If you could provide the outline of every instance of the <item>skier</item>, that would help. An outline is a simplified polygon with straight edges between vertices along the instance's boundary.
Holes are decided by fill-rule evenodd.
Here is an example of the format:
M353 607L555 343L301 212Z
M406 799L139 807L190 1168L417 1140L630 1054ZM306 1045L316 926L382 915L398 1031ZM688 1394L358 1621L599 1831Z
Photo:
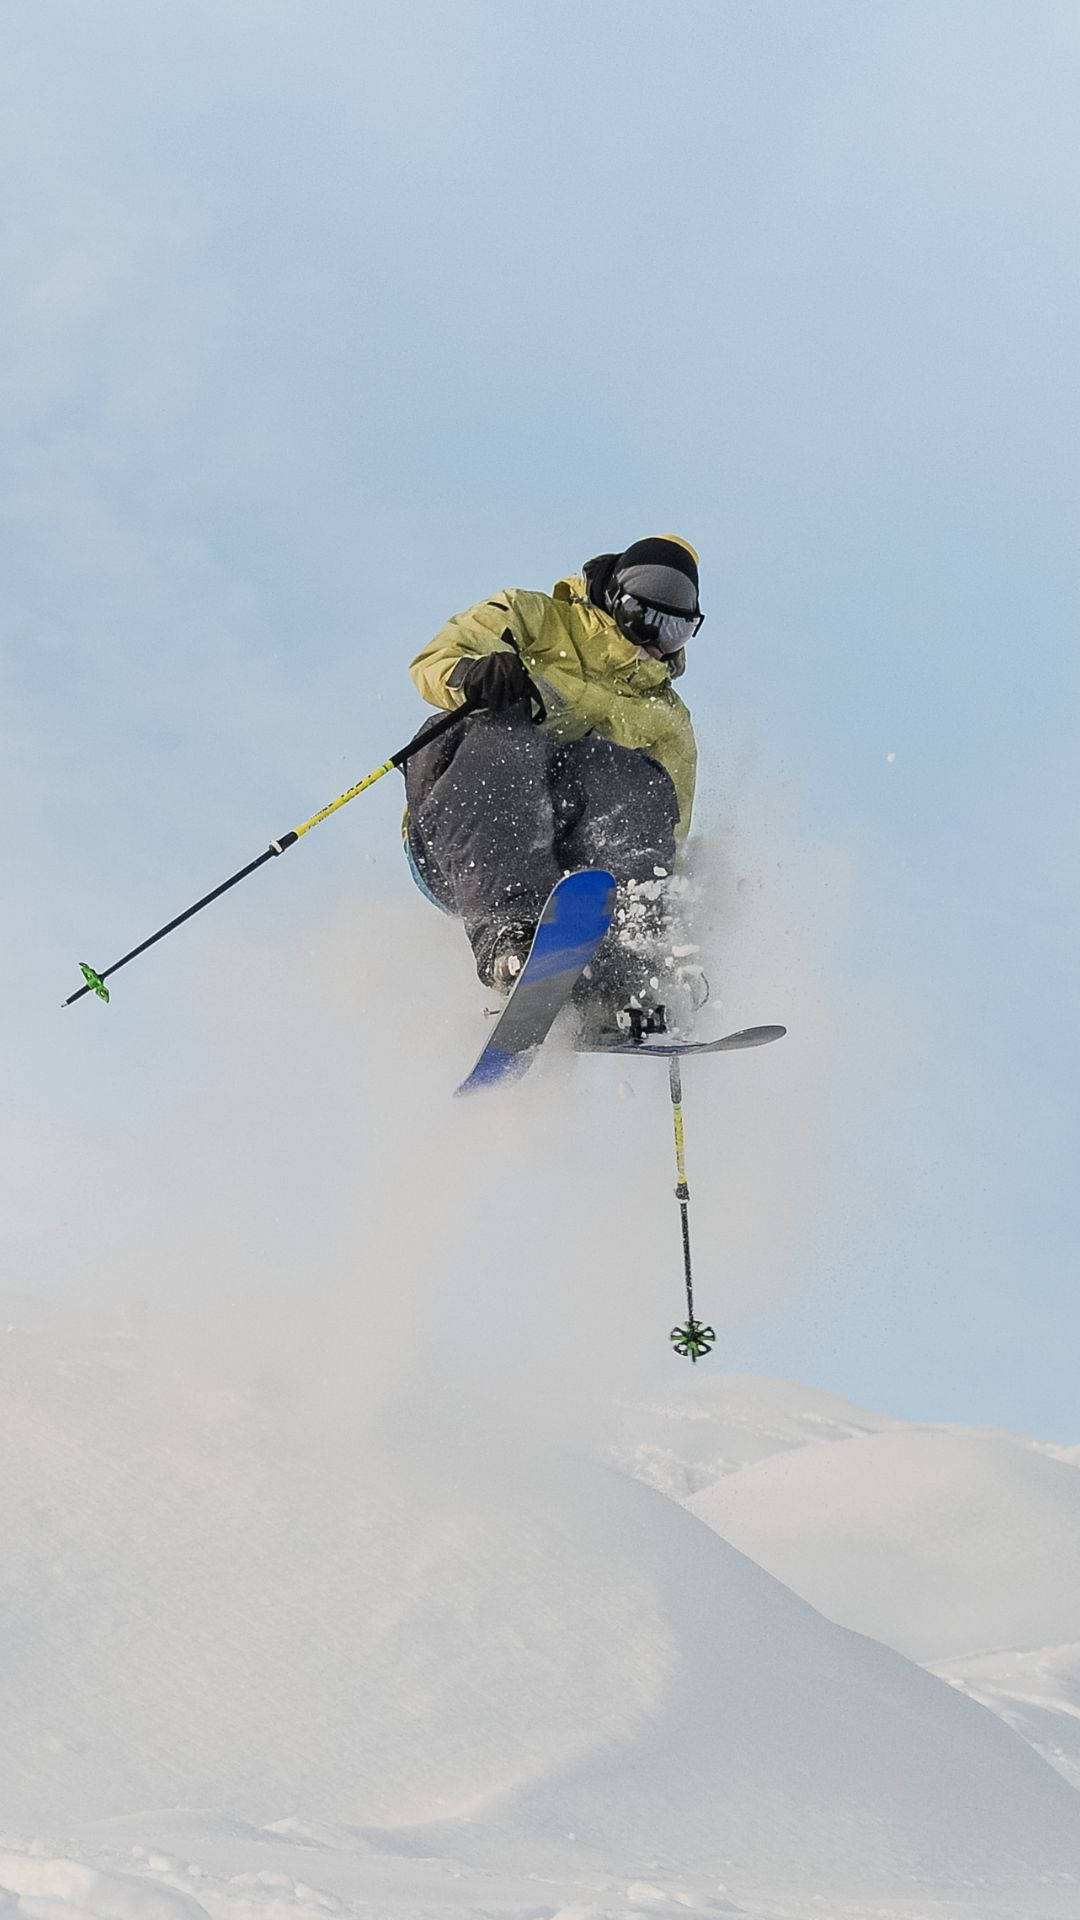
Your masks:
M411 663L412 678L425 701L444 710L468 704L477 710L407 761L405 837L414 878L437 905L463 919L482 983L508 993L522 967L545 899L564 871L581 866L606 866L619 883L616 922L587 986L611 1008L625 1002L648 1005L669 996L672 955L661 991L655 991L669 914L666 885L691 818L697 751L688 710L671 684L685 669L684 645L701 626L697 553L674 534L638 540L619 554L601 554L546 592L507 589L451 618Z

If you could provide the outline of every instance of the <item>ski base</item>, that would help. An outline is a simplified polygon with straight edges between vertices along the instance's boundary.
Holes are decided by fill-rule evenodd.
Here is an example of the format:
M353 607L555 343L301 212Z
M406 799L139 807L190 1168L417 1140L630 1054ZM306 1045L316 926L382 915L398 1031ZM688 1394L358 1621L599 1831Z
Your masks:
M763 1025L734 1032L710 1041L685 1041L663 1036L650 1036L636 1041L627 1034L616 1033L579 1044L577 1050L582 1052L640 1056L652 1055L666 1057L708 1053L761 1046L783 1037L788 1030L782 1025Z
M555 885L544 907L526 962L475 1066L455 1092L459 1095L520 1078L529 1068L537 1051L584 969L590 964L611 923L614 907L615 880L613 874L603 869L582 869L565 876Z

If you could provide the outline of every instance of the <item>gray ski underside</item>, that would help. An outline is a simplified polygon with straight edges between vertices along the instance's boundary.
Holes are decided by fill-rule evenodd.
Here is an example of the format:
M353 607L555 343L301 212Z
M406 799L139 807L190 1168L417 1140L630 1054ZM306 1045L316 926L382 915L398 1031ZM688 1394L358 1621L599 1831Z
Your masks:
M787 1029L781 1025L764 1025L734 1032L710 1041L684 1042L659 1036L636 1042L627 1035L618 1034L581 1045L578 1051L640 1056L653 1055L663 1057L744 1049L763 1045L785 1036Z

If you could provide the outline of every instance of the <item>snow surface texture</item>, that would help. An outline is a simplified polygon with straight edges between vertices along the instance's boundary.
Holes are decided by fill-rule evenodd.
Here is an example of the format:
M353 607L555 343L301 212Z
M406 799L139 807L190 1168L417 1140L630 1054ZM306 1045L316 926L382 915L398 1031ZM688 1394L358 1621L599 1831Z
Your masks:
M821 1914L812 1889L907 1919L932 1888L958 1911L1065 1915L1080 1911L1080 1808L1075 1791L995 1715L891 1649L834 1624L656 1488L483 1405L466 1421L452 1394L402 1402L344 1426L332 1396L325 1419L272 1382L230 1387L210 1372L199 1382L129 1334L86 1336L12 1323L0 1352L0 1431L8 1470L0 1487L0 1605L7 1658L2 1683L0 1910L50 1920L363 1914L505 1913L581 1920L643 1912ZM919 1435L795 1388L719 1380L637 1414L640 1446L690 1433L696 1467L721 1454L795 1463ZM987 1485L1015 1441L989 1434ZM729 1488L769 1466L760 1459L720 1482Z

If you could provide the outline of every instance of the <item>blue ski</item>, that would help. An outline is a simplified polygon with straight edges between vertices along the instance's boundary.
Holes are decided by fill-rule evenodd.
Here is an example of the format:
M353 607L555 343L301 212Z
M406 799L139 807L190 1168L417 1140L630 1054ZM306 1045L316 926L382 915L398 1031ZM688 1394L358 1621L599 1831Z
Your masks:
M473 1070L456 1091L458 1095L522 1076L531 1064L537 1050L609 928L614 908L615 877L607 870L583 869L569 874L556 884L544 907L527 960Z

